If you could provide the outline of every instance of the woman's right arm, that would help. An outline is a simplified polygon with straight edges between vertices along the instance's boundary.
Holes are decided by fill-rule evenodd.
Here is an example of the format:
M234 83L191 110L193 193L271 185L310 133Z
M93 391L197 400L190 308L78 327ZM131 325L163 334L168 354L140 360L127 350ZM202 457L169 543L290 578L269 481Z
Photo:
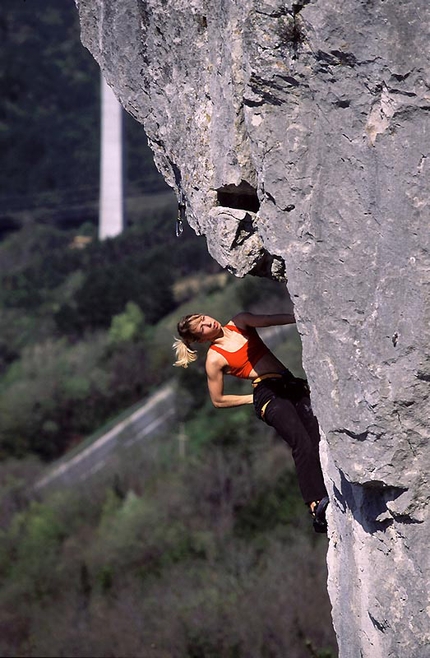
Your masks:
M224 394L224 374L220 362L215 357L215 359L207 357L206 368L208 387L211 400L213 404L216 408L226 408L239 406L253 403L253 395L228 395Z
M293 314L268 314L264 315L245 312L241 312L235 316L232 320L236 326L245 329L249 327L258 328L294 324L295 322L295 318Z

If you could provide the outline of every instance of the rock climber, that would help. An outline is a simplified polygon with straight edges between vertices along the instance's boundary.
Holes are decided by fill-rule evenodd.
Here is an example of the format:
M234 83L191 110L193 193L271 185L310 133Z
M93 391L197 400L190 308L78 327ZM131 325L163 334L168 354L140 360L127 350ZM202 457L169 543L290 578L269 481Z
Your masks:
M262 315L240 312L224 326L214 318L203 314L193 314L184 316L177 325L179 337L175 339L173 346L177 359L174 365L186 368L197 358L197 352L191 348L192 343L210 343L206 359L206 370L209 393L213 405L218 408L234 407L253 403L257 417L274 428L292 449L301 494L313 518L313 526L316 532L327 533L326 510L329 501L322 474L319 456L319 432L318 423L312 411L307 381L294 376L269 349L258 335L256 328L292 324L296 322L293 314ZM224 374L251 380L254 393L247 395L232 395L224 393Z

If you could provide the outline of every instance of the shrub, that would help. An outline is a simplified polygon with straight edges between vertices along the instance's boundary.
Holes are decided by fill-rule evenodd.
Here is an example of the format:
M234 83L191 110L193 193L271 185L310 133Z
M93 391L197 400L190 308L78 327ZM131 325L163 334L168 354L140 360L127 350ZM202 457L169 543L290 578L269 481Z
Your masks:
M3 417L1 436L3 449L14 454L19 454L28 449L44 457L52 457L61 453L73 432L80 431L88 431L95 419L99 420L91 403L107 392L109 376L101 367L100 363L105 351L106 339L102 336L96 336L87 343L69 347L65 340L47 342L24 350L21 360L13 363L3 379L0 400L0 413Z
M133 302L128 302L123 313L117 315L112 318L111 326L109 330L109 337L112 343L119 343L131 341L139 336L143 330L144 322L144 315L138 305Z
M66 529L50 506L33 501L28 509L16 515L7 534L7 541L9 545L9 579L19 583L29 597L39 598L55 591L56 572L62 541L67 535Z

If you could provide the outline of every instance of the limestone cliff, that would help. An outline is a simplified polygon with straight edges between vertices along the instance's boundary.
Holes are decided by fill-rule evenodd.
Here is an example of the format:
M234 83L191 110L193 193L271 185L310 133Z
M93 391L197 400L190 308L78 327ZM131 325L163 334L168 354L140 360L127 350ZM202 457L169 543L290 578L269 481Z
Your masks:
M430 92L428 79L430 9L429 0L216 0L77 0L84 44L90 49L124 107L145 126L159 169L175 190L191 226L206 237L210 253L225 267L240 277L250 272L287 279L303 344L304 362L323 436L322 448L325 473L332 500L329 519L329 589L341 658L426 658L430 655L429 584L429 401L429 205L428 201Z

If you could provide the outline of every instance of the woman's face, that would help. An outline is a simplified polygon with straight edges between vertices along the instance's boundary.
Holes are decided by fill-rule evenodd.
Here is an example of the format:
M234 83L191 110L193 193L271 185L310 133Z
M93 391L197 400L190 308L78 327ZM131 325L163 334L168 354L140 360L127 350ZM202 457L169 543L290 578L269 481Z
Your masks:
M213 318L207 315L200 315L196 320L192 327L193 334L198 342L204 342L211 341L218 337L221 334L222 328L221 324Z

